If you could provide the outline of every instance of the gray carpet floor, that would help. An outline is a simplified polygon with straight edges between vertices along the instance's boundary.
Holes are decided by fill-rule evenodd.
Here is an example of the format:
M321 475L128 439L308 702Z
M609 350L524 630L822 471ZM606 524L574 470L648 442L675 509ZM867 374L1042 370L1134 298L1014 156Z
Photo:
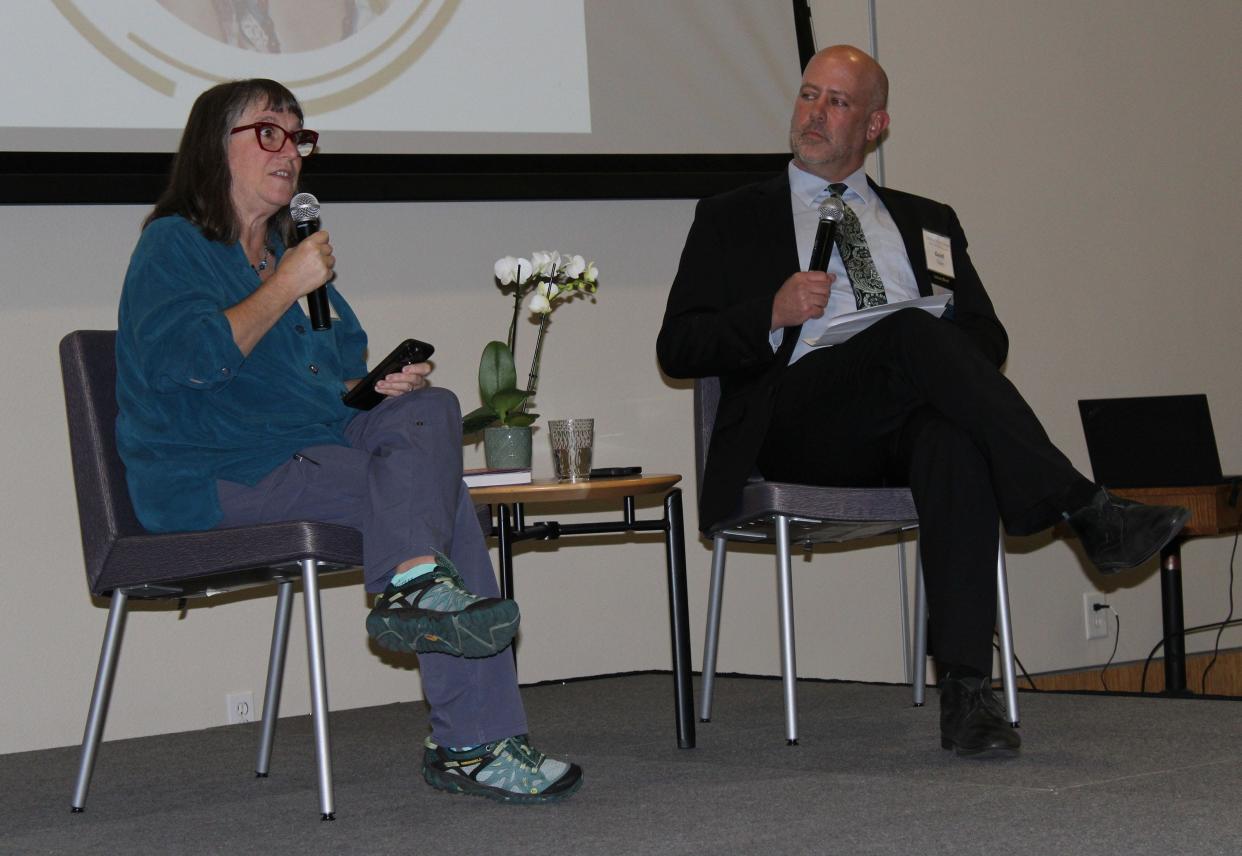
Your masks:
M514 807L433 791L418 774L426 709L415 703L336 712L331 715L337 821L323 824L318 817L309 717L281 720L270 778L253 778L256 724L105 743L101 749L85 814L68 812L77 748L0 755L0 853L461 854L822 854L1242 854L1242 704L1232 701L1022 693L1023 752L1017 760L962 760L939 748L935 691L924 709L911 708L908 687L803 681L799 687L801 746L784 745L779 682L753 678L721 678L712 723L698 724L698 748L678 751L674 741L670 676L633 674L524 689L536 746L582 764L586 783L574 798L558 806Z

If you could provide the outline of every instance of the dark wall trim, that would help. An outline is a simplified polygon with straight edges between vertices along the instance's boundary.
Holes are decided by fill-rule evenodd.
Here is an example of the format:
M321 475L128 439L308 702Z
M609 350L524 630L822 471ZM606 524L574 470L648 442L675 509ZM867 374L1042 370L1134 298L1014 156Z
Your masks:
M702 198L763 178L784 168L790 155L784 153L733 155L319 155L305 162L303 186L325 202L508 200L533 199L627 199ZM152 204L165 186L172 155L152 153L94 153L0 152L0 204Z

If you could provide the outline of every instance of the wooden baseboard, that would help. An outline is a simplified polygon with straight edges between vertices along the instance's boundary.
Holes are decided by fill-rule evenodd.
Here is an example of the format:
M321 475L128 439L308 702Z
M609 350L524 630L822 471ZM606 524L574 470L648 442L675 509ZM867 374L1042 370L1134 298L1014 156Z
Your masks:
M1165 688L1163 659L1153 659L1147 669L1145 688L1140 686L1144 663L1140 661L1114 664L1105 670L1099 667L1081 670L1037 674L1030 676L1039 690L1081 690L1161 693ZM1204 671L1213 657L1211 652L1188 655L1186 659L1186 674L1187 688L1196 694L1242 697L1242 649L1221 650L1209 674L1205 689L1202 683ZM1025 677L1019 674L1019 688L1026 688L1030 686Z

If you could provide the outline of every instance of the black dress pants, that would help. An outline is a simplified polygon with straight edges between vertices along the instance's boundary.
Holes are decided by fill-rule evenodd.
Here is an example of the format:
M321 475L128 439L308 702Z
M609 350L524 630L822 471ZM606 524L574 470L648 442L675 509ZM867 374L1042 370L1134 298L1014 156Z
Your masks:
M929 643L941 665L962 665L990 674L996 609L995 573L1000 520L1011 535L1031 534L1054 524L1064 511L1084 505L1095 489L1053 445L1021 394L954 324L914 308L897 311L846 342L805 355L782 374L758 467L765 478L798 483L844 486L909 485L920 518L920 547L930 615Z

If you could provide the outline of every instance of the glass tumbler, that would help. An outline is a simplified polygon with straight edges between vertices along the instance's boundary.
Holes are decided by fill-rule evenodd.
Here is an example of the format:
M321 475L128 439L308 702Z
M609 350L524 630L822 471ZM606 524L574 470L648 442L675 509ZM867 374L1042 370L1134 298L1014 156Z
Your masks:
M555 476L560 481L578 481L588 479L592 461L593 435L593 418L573 418L549 420L549 436L552 450Z

